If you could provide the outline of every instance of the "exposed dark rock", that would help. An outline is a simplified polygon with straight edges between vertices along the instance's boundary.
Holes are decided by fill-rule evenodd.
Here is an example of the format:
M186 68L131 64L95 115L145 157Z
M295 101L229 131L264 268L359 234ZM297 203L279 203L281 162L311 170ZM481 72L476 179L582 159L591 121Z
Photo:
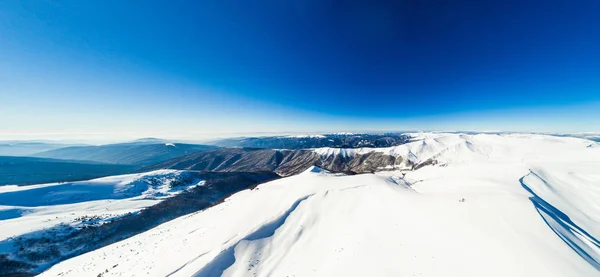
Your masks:
M173 169L230 172L252 172L271 171L283 176L290 176L300 173L314 165L333 172L343 172L368 173L391 168L402 165L406 167L412 166L409 162L401 158L388 155L378 152L374 152L349 156L336 154L328 155L320 155L310 150L282 150L247 148L219 148L189 155L146 168L146 170L162 169L164 168Z

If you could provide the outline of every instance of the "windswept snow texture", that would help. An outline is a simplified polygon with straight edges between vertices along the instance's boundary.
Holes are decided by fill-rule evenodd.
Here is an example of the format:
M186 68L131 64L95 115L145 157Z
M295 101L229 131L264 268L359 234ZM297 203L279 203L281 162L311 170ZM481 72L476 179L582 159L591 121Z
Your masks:
M218 205L203 211L173 220L141 234L57 264L40 276L362 276L600 276L597 265L600 228L600 148L590 147L590 140L536 135L499 135L417 134L418 141L395 147L368 151L380 151L408 159L422 165L411 171L394 171L348 176L311 168L298 175L269 182L254 189L239 192ZM367 150L358 149L351 151L339 150L345 155ZM328 154L335 150L316 149L317 153Z
M202 183L201 179L185 184L181 182L182 178L186 178L186 172L173 170L158 170L145 173L114 176L85 181L24 186L0 186L0 241L16 236L56 226L60 224L79 225L84 218L87 223L93 217L95 225L106 221L131 212L135 212L157 203L163 199L174 195Z

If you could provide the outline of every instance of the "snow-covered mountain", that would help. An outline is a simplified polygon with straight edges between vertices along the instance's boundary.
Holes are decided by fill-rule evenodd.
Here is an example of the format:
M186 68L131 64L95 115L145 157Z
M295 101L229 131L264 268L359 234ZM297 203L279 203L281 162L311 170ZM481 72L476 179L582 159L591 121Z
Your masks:
M354 149L322 148L310 150L323 157L350 157L374 153L397 158L390 168L374 174L345 175L311 167L301 174L265 183L255 189L242 191L211 208L167 222L146 232L62 262L52 267L39 276L385 276L600 276L600 161L600 147L593 141L577 138L514 134L493 135L441 134L412 134L416 141L395 147Z

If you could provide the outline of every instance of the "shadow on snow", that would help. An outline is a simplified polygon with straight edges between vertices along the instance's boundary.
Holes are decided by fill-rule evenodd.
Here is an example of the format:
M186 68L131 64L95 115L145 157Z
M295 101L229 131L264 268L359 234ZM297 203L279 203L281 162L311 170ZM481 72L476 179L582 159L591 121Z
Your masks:
M596 269L600 271L600 242L595 238L576 224L564 213L540 197L530 188L524 183L524 178L532 174L538 178L547 185L549 185L545 180L531 170L530 173L520 178L520 182L523 188L533 195L529 198L542 218L558 237L562 239L567 245Z

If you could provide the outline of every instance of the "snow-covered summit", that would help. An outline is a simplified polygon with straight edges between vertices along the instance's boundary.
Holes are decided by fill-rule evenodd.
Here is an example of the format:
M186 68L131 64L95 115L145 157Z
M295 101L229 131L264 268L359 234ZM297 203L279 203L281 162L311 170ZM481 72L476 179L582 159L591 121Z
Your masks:
M577 150L587 147L592 148L597 143L584 139L532 134L473 134L437 133L415 133L409 134L412 138L412 142L397 146L381 148L336 148L326 147L313 149L313 151L322 156L335 156L352 157L375 152L401 158L414 164L420 164L432 159L442 162L470 162L480 159L486 160L525 161L529 158L537 158L556 154L552 149L558 147Z

